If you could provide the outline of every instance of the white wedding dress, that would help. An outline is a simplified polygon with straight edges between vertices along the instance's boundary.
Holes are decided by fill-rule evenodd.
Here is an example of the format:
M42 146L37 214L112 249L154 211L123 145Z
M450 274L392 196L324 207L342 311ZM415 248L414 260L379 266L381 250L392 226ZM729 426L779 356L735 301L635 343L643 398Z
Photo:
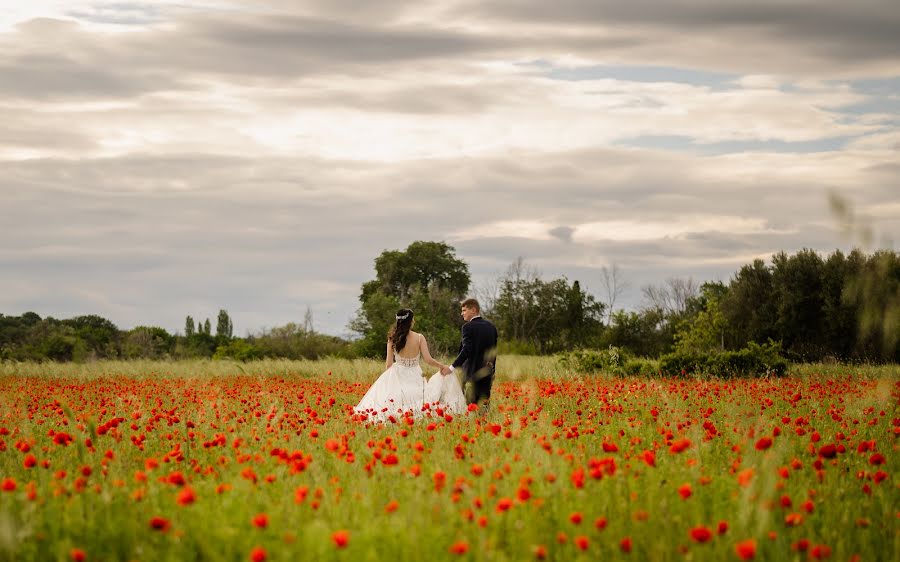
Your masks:
M465 412L467 407L461 387L455 375L442 376L437 372L426 384L419 362L420 354L413 358L404 358L396 355L393 365L378 377L354 409L355 413L376 421L386 421L390 416L399 421L408 411L417 417L424 415L426 403L430 404L432 411L438 407L447 412L460 413Z

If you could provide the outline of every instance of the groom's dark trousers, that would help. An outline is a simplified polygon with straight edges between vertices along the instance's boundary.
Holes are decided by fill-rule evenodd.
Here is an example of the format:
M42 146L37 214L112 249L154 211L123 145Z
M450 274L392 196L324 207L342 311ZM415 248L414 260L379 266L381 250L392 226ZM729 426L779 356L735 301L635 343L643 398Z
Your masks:
M497 330L492 323L478 316L473 318L462 327L462 339L458 356L452 363L454 368L462 368L465 375L465 380L472 383L474 392L467 394L467 402L486 405L489 399L496 369Z

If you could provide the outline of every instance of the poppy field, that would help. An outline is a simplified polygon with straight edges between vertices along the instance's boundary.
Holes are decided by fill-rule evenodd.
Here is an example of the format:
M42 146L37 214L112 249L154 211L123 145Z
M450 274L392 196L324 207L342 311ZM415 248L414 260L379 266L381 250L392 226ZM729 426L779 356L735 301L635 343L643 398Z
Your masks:
M0 377L0 559L5 560L582 560L896 560L900 549L900 484L897 473L900 432L900 380L896 376L814 375L764 379L682 379L532 375L498 380L489 415L452 415L435 407L415 417L399 413L385 425L354 417L352 409L378 371L333 375L322 362L318 374L291 372L255 374L251 363L238 374L105 373L93 375L8 373Z

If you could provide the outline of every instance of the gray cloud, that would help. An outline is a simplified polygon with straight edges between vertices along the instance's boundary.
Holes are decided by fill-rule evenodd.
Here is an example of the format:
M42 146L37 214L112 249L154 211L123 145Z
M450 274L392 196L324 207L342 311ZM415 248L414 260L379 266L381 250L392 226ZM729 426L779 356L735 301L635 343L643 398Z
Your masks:
M638 304L639 287L674 275L726 280L743 262L782 249L847 247L828 212L826 193L835 188L863 209L889 209L870 221L877 232L900 232L895 190L900 174L894 115L846 115L834 109L867 99L825 79L871 73L888 78L897 66L897 46L885 33L897 17L876 2L843 9L835 3L787 6L698 2L635 4L582 2L470 5L414 4L387 0L348 10L349 4L252 0L209 12L115 2L69 12L83 22L135 27L128 33L96 33L91 26L38 18L0 35L0 160L0 312L13 315L32 309L43 315L103 314L123 327L148 323L181 330L184 315L213 318L220 307L231 311L238 333L301 319L308 304L320 329L341 334L356 308L359 286L374 276L373 259L384 249L402 249L415 240L445 240L470 264L477 282L496 277L522 255L548 276L564 275L597 292L600 267L616 262L636 288L625 304ZM597 81L585 89L543 74L567 55L580 64L623 64L723 69L736 78L747 72L798 74L809 81L753 80L709 87L661 81ZM705 155L690 141L854 137L830 152L786 153L732 149ZM684 137L667 150L615 146L615 140L656 134Z
M125 326L148 322L179 330L185 314L213 316L220 306L230 310L240 332L300 319L309 304L321 329L340 334L356 308L359 285L373 276L372 261L384 249L402 249L416 239L448 240L471 266L476 280L496 275L520 255L549 275L564 275L597 292L600 266L615 262L637 283L650 283L674 275L725 279L755 255L811 247L828 251L844 243L829 224L824 193L787 189L783 183L752 184L752 195L709 197L712 192L742 193L733 183L702 182L695 171L708 166L712 158L636 151L596 150L538 156L514 154L504 158L435 161L373 166L366 171L379 184L356 184L354 175L334 176L335 162L308 159L124 157L119 159L6 163L0 217L7 235L0 242L0 268L4 282L0 309L15 314L32 308L43 314L100 313ZM571 225L600 220L653 221L694 213L765 217L782 230L755 234L703 231L676 238L643 241L565 240ZM488 224L499 217L544 220L559 235L542 240L503 237L456 240L447 236L462 225ZM653 197L638 189L631 198L628 187L647 185L653 177L670 175L664 191ZM303 178L308 185L329 185L323 194L273 180L269 177ZM8 284L35 280L41 291L23 296ZM168 177L178 177L193 189L171 189ZM897 217L880 225L885 228L900 228ZM466 169L467 184L457 184L459 169ZM866 194L869 204L889 194ZM559 180L565 163L575 171Z

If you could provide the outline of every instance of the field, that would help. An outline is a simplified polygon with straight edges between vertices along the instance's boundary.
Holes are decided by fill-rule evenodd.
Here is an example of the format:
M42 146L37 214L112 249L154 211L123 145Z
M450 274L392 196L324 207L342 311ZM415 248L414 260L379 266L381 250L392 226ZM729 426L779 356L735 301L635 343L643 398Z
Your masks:
M397 423L375 425L353 420L349 411L382 368L375 361L135 363L98 363L87 365L0 365L0 560L574 560L896 560L900 551L900 484L897 473L900 432L900 378L896 369L807 365L780 379L703 379L624 378L563 372L553 359L502 357L491 412L485 419L432 412L417 420L397 416Z

